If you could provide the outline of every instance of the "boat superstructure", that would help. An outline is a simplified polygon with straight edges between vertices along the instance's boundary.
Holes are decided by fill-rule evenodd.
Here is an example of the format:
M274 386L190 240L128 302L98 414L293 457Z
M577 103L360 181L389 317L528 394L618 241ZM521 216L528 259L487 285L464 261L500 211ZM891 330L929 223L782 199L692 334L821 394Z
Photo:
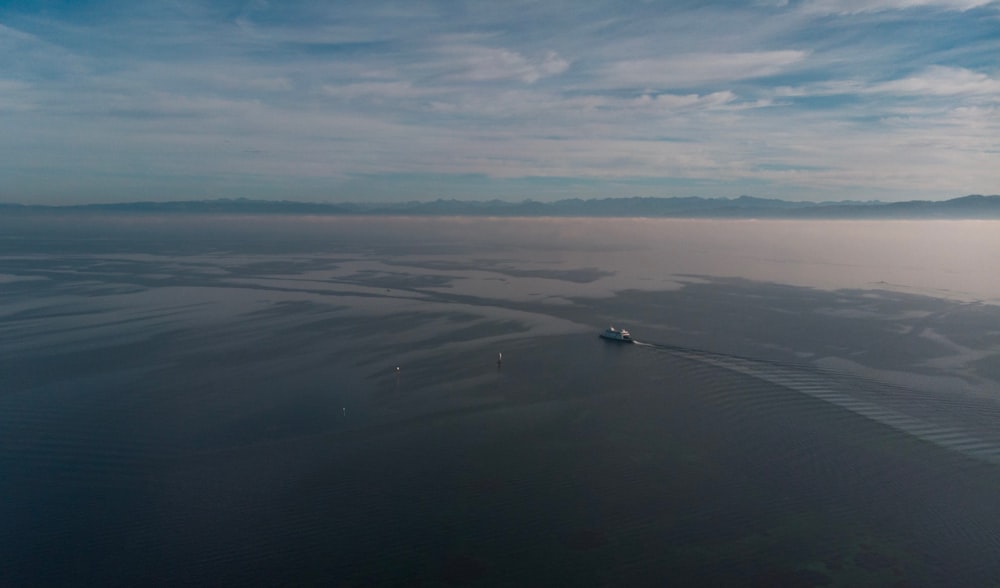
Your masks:
M600 334L600 337L611 340L627 343L633 343L634 341L628 331L624 329L617 329L610 325L609 328L604 331Z

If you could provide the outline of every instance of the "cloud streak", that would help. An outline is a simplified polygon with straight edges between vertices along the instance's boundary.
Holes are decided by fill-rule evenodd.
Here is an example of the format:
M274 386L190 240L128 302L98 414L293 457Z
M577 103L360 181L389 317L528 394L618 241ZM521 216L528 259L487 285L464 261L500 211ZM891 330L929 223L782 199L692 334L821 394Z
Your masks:
M682 87L693 87L716 83L729 82L775 75L804 60L808 53L798 50L730 53L705 53L685 54L663 58L652 58L618 62L610 65L602 83L615 87L661 88Z
M919 8L932 8L946 10L966 11L995 4L995 0L812 0L804 3L803 7L804 11L825 14L851 15L855 14L883 12Z
M931 66L917 75L873 85L863 90L869 92L919 96L959 96L980 97L996 102L1000 96L1000 78L962 68L939 66Z

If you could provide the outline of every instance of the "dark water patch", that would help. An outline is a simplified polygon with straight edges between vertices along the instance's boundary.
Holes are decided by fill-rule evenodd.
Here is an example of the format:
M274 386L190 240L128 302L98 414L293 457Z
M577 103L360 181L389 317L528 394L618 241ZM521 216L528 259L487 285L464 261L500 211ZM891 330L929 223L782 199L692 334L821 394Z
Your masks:
M342 258L329 258L316 256L316 257L290 259L286 257L277 259L268 259L248 261L237 265L228 265L224 268L229 275L242 277L268 275L278 275L287 276L319 271L332 270L338 268L340 264L348 259Z
M0 381L5 386L2 392L39 388L62 382L69 383L80 381L79 392L86 393L90 388L86 383L88 377L114 374L123 370L151 370L159 367L155 361L141 365L150 358L155 358L165 349L169 348L172 335L168 333L156 333L144 338L133 338L123 341L111 341L91 346L78 345L75 350L54 346L26 353L9 353L0 360Z
M391 273L374 270L364 270L344 278L331 281L339 282L356 283L374 287L402 290L417 290L427 288L439 288L448 287L456 281L462 279L458 276L435 274L417 274Z
M59 284L58 288L61 294L78 296L97 297L139 293L146 289L142 286L131 284L110 284L92 281L95 276L88 276L88 280L76 281L67 281Z
M865 544L861 545L862 550L854 555L854 563L859 567L868 571L874 571L899 568L900 563L895 557L877 552L871 545Z
M91 308L75 303L61 303L35 307L13 312L0 316L0 324L26 320L41 319L57 319L73 317L99 315L105 313L106 309Z
M463 554L485 564L487 570L473 582L565 581L630 584L656 578L709 582L741 582L773 570L800 571L810 562L834 561L864 584L880 579L887 569L868 570L855 562L855 536L872 536L873 551L896 558L906 579L941 578L921 563L921 554L954 542L953 551L942 557L947 569L971 580L991 571L963 565L985 553L958 554L983 541L996 514L976 513L986 499L960 496L976 487L992 493L994 474L963 472L946 455L893 434L892 430L759 380L685 358L605 345L595 337L520 341L491 385L494 404L374 422L358 414L360 428L337 433L333 421L313 434L290 428L268 442L245 443L219 437L211 445L227 449L185 456L178 445L170 464L134 470L150 483L142 488L96 470L91 474L124 495L142 496L143 508L128 501L120 512L89 507L111 531L84 554L108 563L100 554L118 550L129 537L138 539L131 559L116 567L118 577L137 582L154 577L202 583L275 579L301 583L329 577L363 584L444 582L448 558ZM53 518L31 534L39 553L57 555L56 546L82 536L84 529ZM156 413L176 412L178 419L206 411L205 401L158 394ZM933 512L937 500L963 507L919 522L913 514ZM940 524L952 517L948 527L969 529L978 516L980 533L946 533ZM558 357L573 358L562 372L543 373ZM585 550L572 547L580 530L588 532ZM250 407L237 402L220 414L246 413ZM482 384L448 396L483 394ZM14 567L8 578L26 578L27 568ZM49 572L51 579L68 578L66 570ZM272 406L259 413L279 416ZM186 561L183 570L166 562ZM442 358L438 373L450 371Z
M969 367L973 369L980 376L995 381L1000 382L1000 353L996 353L980 359L974 360L969 363Z
M316 316L322 317L331 313L348 310L347 306L332 305L326 302L319 302L311 300L278 300L266 307L252 310L244 314L250 321L258 317L279 319L283 322L287 322L297 317L304 318L310 322L303 324L286 325L286 329L306 330L310 329L317 330L326 330L328 326L321 317L317 323Z
M568 534L564 540L566 546L571 549L579 551L588 551L598 549L604 547L608 542L608 537L603 531L596 529L579 529Z
M11 334L28 330L35 339L33 347L41 347L43 353L57 354L61 349L68 346L85 347L102 347L115 340L145 338L135 333L135 329L122 329L122 327L132 327L141 326L143 330L150 334L177 328L174 319L179 318L196 306L185 305L179 308L145 313L140 312L126 318L117 318L120 313L112 313L106 310L89 313L67 314L59 317L63 319L84 317L103 320L73 321L63 325L39 327L35 325L48 323L46 319L19 319L29 324L17 324L17 320L7 321L0 317L0 328ZM19 350L13 355L23 357L40 351Z
M489 564L483 560L469 554L459 553L447 557L442 565L441 576L442 581L447 585L460 586L469 585L482 579L489 573Z
M542 278L580 284L590 283L606 277L615 276L614 272L594 267L590 267L567 269L525 269L517 267L517 261L480 258L470 262L433 260L415 261L392 261L387 264L429 270L446 270L455 272L480 271L487 271L503 276L514 278Z
M833 581L828 575L820 571L811 569L782 569L778 568L765 570L757 573L749 579L748 586L761 588L779 586L790 588L810 588L830 585Z
M469 341L467 342L477 341L489 337L503 335L522 334L530 330L530 326L516 320L482 320L477 324L453 330L434 336L422 339L421 344L430 347L442 344Z

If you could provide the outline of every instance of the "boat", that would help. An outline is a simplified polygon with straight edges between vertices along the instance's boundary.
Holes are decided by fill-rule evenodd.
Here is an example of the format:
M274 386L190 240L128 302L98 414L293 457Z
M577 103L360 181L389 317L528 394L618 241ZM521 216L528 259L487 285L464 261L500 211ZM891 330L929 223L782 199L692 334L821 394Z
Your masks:
M611 340L627 343L633 343L634 341L628 331L624 329L617 329L610 325L609 328L604 331L600 334L600 337Z

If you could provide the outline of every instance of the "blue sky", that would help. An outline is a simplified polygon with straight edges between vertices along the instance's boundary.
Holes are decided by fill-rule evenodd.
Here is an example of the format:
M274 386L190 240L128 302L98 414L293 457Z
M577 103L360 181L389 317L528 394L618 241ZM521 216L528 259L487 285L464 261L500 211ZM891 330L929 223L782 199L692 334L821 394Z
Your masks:
M237 197L323 201L393 201L436 198L532 200L628 196L774 197L797 200L944 199L973 193L1000 194L1000 0L761 0L757 2L560 1L338 2L302 1L0 1L0 201L48 204Z

